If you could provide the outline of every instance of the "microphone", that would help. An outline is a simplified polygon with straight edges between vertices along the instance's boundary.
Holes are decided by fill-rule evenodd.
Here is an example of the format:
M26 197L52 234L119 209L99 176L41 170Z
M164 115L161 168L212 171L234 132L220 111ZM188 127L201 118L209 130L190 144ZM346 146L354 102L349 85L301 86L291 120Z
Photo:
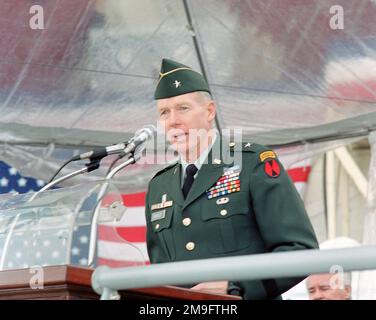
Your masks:
M88 159L100 159L108 155L113 154L122 153L127 154L133 152L141 144L147 140L151 138L156 130L155 126L151 125L148 125L143 128L137 131L134 136L128 142L124 143L120 143L113 145L92 150L73 157L70 161L74 161Z
M156 127L153 125L148 125L143 128L139 130L135 133L135 136L128 141L127 145L124 150L124 153L127 154L133 152L136 148L147 140L148 140L153 137L153 136L156 131Z

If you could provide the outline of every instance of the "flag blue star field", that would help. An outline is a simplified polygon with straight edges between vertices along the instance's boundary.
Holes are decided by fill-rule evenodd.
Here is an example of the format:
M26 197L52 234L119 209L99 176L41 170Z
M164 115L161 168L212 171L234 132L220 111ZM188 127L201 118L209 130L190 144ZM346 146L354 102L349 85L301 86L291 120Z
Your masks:
M24 268L33 265L56 265L69 263L75 265L87 265L88 250L90 226L75 226L70 251L68 246L69 242L68 238L69 231L63 229L59 230L55 228L49 231L45 231L37 236L26 228L20 228L12 237L8 243L6 243L6 236L0 233L0 264L0 269L11 269ZM45 185L44 181L21 175L17 169L1 161L0 162L0 193L22 193L35 192L39 190Z
M45 185L44 181L22 176L19 173L16 169L1 161L0 162L0 193L24 193L37 191Z

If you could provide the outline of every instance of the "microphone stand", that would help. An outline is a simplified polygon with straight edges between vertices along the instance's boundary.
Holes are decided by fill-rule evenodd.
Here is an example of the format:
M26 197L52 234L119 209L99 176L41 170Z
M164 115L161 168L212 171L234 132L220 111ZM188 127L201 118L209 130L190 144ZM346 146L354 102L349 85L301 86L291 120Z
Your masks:
M97 200L97 204L94 212L91 225L90 238L89 246L88 261L88 266L93 267L95 255L96 243L97 236L98 226L97 227L101 207L102 199L108 189L109 183L112 177L118 172L127 166L133 164L141 158L141 151L137 154L132 154L128 160L111 170L107 175L98 194Z
M68 174L62 177L52 181L46 185L32 196L28 201L29 202L33 201L40 193L49 189L55 185L68 179L83 173L90 172L99 168L100 162L101 159L95 159L90 161L90 163L86 164L85 163L85 167Z

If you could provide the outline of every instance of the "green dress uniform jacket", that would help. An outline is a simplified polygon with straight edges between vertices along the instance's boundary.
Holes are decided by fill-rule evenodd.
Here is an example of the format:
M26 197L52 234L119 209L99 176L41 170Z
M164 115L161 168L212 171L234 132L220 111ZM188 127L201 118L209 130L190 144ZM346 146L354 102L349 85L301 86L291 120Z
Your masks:
M214 159L211 151L208 157L208 164L203 164L197 175L189 193L184 200L181 188L181 165L177 163L167 167L156 174L149 183L146 199L147 246L150 263L158 263L264 253L318 248L317 240L301 199L294 185L273 151L266 147L257 144L243 143L239 151L234 151L234 143L229 143L220 138L216 143L224 142L221 147L225 150L221 159ZM279 299L281 294L299 282L303 278L282 278L235 282L243 291L243 299ZM241 168L234 167L234 163L229 163L235 152L241 152ZM226 184L226 179L230 181L231 187L219 188Z

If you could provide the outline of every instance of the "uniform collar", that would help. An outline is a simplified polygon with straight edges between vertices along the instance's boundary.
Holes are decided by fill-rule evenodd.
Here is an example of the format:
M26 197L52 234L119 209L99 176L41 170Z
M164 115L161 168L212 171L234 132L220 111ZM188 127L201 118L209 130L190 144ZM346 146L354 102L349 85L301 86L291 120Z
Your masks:
M217 139L218 134L216 131L210 145L201 153L197 160L193 163L196 167L198 170L194 177L194 178L197 176L198 172L201 168L204 163L207 162L208 155ZM187 166L191 163L189 163L182 157L180 157L179 162L181 163L182 167L182 172L181 176L182 180L181 183L183 184L185 177L185 173Z

